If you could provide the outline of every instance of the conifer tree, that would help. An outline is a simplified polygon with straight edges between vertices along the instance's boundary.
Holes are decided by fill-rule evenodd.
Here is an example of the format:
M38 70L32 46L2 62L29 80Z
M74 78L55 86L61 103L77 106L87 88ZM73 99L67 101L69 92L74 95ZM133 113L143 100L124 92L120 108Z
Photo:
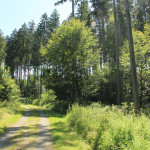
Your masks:
M1 67L1 63L4 61L5 55L5 41L2 35L2 31L0 29L0 65Z
M128 0L124 0L125 2L126 19L127 25L128 38L129 44L130 60L131 69L132 77L132 81L133 93L133 97L135 109L136 114L137 113L139 113L140 109L140 102L138 88L137 78L136 69L135 59L134 50L133 40L132 33L131 21L129 9L129 4Z

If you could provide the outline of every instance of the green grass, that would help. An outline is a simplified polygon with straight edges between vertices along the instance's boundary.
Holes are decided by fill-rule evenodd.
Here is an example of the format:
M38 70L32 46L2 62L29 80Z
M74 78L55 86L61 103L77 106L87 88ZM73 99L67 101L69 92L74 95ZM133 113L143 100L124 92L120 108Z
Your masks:
M70 111L67 116L67 121L70 127L71 127L86 140L87 140L92 147L93 150L113 150L117 149L122 150L150 150L150 119L143 114L140 116L136 117L132 110L128 111L128 110L125 105L125 107L120 108L116 106L102 106L99 104L93 104L90 106L83 107L76 104L74 105L73 105Z
M23 114L25 109L23 105L22 104L20 111L16 113L15 113L11 110L9 108L5 107L0 108L0 134L3 134L5 130L5 128L9 125L18 121L19 119L20 118L21 118Z
M51 111L47 111L46 113L49 118L52 131L54 146L55 149L58 150L91 150L91 148L87 142L73 130L67 126L66 117L66 115L63 115L55 113Z

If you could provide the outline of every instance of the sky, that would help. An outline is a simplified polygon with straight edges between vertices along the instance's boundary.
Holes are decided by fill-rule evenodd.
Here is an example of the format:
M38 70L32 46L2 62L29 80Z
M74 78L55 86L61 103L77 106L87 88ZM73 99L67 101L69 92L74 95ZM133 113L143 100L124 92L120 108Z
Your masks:
M25 22L26 24L31 21L34 20L35 24L37 25L40 21L41 16L46 12L49 17L50 15L55 8L57 9L60 15L60 22L68 18L68 17L71 12L71 2L65 2L62 6L61 4L58 6L54 6L54 3L58 1L59 0L0 0L0 28L2 31L4 36L10 35L15 28L18 30L24 23Z

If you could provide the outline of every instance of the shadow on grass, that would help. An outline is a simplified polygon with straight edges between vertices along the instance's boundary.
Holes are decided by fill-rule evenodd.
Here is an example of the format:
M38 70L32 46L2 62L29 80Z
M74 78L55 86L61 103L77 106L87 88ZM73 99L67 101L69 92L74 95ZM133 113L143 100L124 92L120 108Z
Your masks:
M78 145L74 142L80 138L75 134L76 133L72 134L72 130L70 129L66 126L66 122L64 120L66 116L67 115L63 115L55 112L51 110L42 110L49 118L54 117L54 122L53 124L50 120L50 123L52 127L53 141L55 144L56 148L58 148L58 149L62 147L72 148L74 148L72 149L77 148Z
M51 117L64 118L66 116L55 112L51 110L42 110L43 113L49 117Z

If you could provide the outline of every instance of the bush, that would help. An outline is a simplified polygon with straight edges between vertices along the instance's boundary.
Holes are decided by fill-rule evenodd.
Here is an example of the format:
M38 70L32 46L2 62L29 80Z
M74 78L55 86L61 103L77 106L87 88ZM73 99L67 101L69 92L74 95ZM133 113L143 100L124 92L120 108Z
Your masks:
M46 108L50 108L52 103L54 103L56 99L56 96L54 91L53 90L49 90L41 94L41 99L34 99L32 103L35 105L42 106L44 106Z
M8 110L9 108L12 112L16 113L20 111L21 109L20 104L17 100L15 101L11 101L9 102L7 108L8 106Z
M71 109L69 111L67 117L68 124L71 128L72 127L88 141L92 146L94 150L109 150L120 149L129 150L127 149L136 150L146 150L150 149L150 140L149 142L150 134L150 130L149 121L150 121L143 113L140 117L135 117L134 113L130 113L128 114L124 107L122 109L116 106L103 106L99 104L92 104L92 105L84 107L80 106L77 104L73 105Z
M6 101L6 100L2 102L0 102L0 108L5 107L7 108L7 112L12 113L16 113L20 111L21 110L20 103L16 100Z
M40 106L40 99L34 99L32 103L34 105Z
M70 101L68 100L64 101L58 100L60 101L57 100L56 102L52 104L51 109L52 110L55 112L63 114L66 114L69 106L70 105Z
M6 100L7 101L11 101L18 100L20 96L20 91L18 86L16 85L15 80L14 80L9 77L9 73L8 72L4 74L0 68L0 102L2 102Z
M42 106L46 105L55 101L56 97L56 96L53 90L49 90L46 92L42 93L41 98L40 105Z

